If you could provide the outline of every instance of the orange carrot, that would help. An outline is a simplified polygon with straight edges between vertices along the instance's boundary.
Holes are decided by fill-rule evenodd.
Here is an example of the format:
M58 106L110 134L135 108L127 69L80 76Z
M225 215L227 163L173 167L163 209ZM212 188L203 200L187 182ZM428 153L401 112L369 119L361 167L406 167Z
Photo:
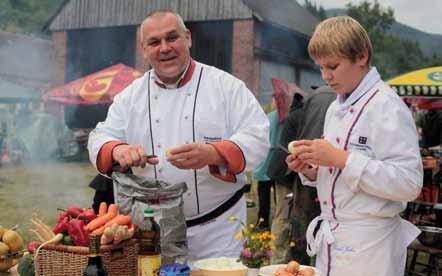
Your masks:
M118 215L118 205L114 204L111 204L108 209L108 212L104 215L96 218L90 222L86 225L86 229L90 232L102 226L107 222L111 220Z
M104 225L98 228L93 231L92 230L92 234L94 234L98 236L101 236L103 234L106 227Z
M119 215L114 218L106 223L105 226L105 227L110 226L115 223L119 225L127 225L131 223L131 216L127 215Z
M105 215L107 212L107 203L105 202L101 202L99 206L98 218L99 217Z
M106 223L102 226L96 229L91 233L99 236L102 235L105 229L106 228L112 226L113 224L122 225L127 225L131 224L131 216L127 215L118 215Z

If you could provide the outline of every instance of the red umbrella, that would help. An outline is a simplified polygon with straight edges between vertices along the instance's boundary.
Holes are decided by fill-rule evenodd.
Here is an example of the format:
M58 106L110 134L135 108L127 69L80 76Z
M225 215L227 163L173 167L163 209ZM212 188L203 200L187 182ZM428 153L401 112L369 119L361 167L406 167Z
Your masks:
M43 95L43 101L51 101L65 104L86 105L105 104L112 103L114 96L120 92L136 79L143 75L140 72L123 64L117 64L74 81L68 83L62 86L54 88Z

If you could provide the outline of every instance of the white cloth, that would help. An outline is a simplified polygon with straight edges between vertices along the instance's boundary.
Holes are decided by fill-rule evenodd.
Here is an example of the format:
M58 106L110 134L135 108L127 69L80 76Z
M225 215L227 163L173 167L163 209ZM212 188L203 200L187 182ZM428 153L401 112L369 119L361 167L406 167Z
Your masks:
M120 140L130 144L142 145L147 154L157 154L160 163L156 166L158 179L171 183L186 182L189 190L184 196L184 211L187 219L197 218L213 210L227 200L247 182L245 171L251 171L264 159L269 147L269 121L255 97L247 88L244 83L231 75L216 68L196 62L196 66L191 79L187 84L176 89L164 89L155 84L153 75L148 72L115 97L105 121L98 124L89 137L88 147L91 162L95 165L98 153L102 146L109 141ZM196 171L196 178L193 170L179 170L166 161L166 150L177 145L193 142L194 134L196 142L208 143L226 140L234 142L241 150L245 158L246 164L245 170L236 177L236 183L226 182L212 176L206 167ZM134 174L154 178L154 167L149 165L144 168L133 168ZM226 221L221 232L233 237L236 233L236 224ZM196 234L202 241L208 235L219 235L215 233L206 233L202 227L201 233ZM199 247L199 252L189 252L195 257L208 255ZM218 239L219 244L213 244L214 248L224 242ZM198 243L198 237L192 240ZM191 243L190 248L196 248ZM148 91L150 86L150 100ZM149 101L151 109L149 113Z
M419 151L417 133L410 111L392 89L382 81L375 68L372 68L354 92L345 101L340 97L332 103L327 112L324 129L324 138L334 146L341 149L347 144L346 149L350 154L343 171L334 168L320 167L316 181L309 181L306 177L300 176L305 185L316 186L321 206L321 216L310 223L306 236L310 247L309 254L318 254L317 267L326 275L330 266L330 275L351 275L355 276L370 275L403 275L407 245L418 236L419 230L408 222L401 219L398 214L406 208L406 202L414 200L421 190L423 178L422 163ZM323 220L315 239L312 234L317 223Z
M187 238L189 245L189 250L188 261L191 262L204 258L223 257L223 256L227 257L238 258L242 247L242 240L235 239L235 234L240 233L241 233L242 227L239 221L246 221L247 214L245 196L243 196L233 207L214 220L207 223L201 224L187 229ZM238 221L228 221L230 216L234 216L238 218ZM201 233L206 233L202 239L201 237ZM226 234L226 231L230 232L234 234Z

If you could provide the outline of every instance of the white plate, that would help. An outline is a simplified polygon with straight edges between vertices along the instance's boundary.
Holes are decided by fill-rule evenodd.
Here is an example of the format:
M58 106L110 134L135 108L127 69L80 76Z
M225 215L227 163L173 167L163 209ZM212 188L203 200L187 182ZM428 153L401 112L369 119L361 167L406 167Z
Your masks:
M259 275L262 276L273 276L273 275L278 269L287 267L287 265L285 264L281 264L277 265L272 265L261 267L259 271ZM315 271L315 275L313 276L320 276L320 275L319 271L315 268L310 266L301 265L300 267L301 269L303 268L310 267Z

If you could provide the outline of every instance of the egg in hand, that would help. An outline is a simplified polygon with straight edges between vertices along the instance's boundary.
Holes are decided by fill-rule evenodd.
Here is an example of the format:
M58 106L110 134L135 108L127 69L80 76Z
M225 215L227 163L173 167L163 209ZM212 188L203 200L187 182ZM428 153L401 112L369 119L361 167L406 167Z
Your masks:
M297 152L296 154L295 143L295 141L293 141L288 144L288 148L289 152L295 156L296 156Z

